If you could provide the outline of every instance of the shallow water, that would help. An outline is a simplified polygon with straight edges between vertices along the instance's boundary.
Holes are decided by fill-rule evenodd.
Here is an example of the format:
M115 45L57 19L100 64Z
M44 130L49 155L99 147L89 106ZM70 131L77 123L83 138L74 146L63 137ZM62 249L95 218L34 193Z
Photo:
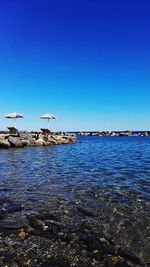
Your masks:
M43 147L34 147L21 149L0 150L0 196L5 196L17 203L21 203L26 207L24 212L28 212L33 209L37 210L48 203L52 198L61 197L67 201L67 205L74 207L74 203L79 203L83 206L87 206L97 212L98 224L101 230L113 237L114 241L128 248L132 248L139 256L147 260L148 258L148 236L150 229L149 219L150 209L150 137L79 137L77 143L72 145L67 145Z
M74 145L42 147L36 147L21 149L0 150L0 186L1 194L6 193L12 195L17 193L17 197L21 197L24 192L24 196L28 197L28 194L34 194L35 198L39 199L41 195L36 195L36 188L40 187L40 192L45 191L49 194L56 194L73 197L72 192L77 186L85 190L88 188L95 186L114 197L115 193L122 194L123 192L129 195L133 195L137 200L141 201L143 206L149 201L150 169L150 137L78 137L78 143Z

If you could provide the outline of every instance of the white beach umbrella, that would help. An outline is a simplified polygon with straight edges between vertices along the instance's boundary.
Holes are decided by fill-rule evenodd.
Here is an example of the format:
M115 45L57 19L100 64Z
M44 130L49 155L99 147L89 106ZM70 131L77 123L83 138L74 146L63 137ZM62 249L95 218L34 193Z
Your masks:
M21 114L14 112L15 113L10 113L6 115L5 114L5 118L12 119L14 120L14 126L16 129L16 119L20 118L24 118L25 117Z
M45 114L39 117L42 119L47 119L48 121L48 130L49 128L49 121L52 119L56 119L56 117L52 114L46 113L48 114Z

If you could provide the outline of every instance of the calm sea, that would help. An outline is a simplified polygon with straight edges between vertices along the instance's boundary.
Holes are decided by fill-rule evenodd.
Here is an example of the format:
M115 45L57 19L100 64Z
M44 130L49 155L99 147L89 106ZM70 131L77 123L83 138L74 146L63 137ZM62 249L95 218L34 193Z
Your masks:
M27 210L43 205L53 197L63 197L70 203L75 201L91 208L102 214L102 219L101 224L104 224L108 230L109 234L115 233L116 240L124 243L128 241L128 246L132 246L138 253L145 253L146 258L148 254L147 247L148 241L150 206L150 137L79 137L77 144L43 147L35 147L19 149L0 150L0 195L7 197L18 203L23 203Z
M36 147L21 149L0 150L0 186L1 194L6 193L12 195L17 192L17 196L22 198L22 189L25 194L32 194L39 199L40 195L36 195L36 191L35 188L40 184L40 192L51 194L67 195L67 197L73 197L72 192L76 188L81 188L83 189L95 187L102 188L105 192L114 196L115 192L121 193L126 192L134 194L135 198L140 201L148 202L150 196L149 192L150 178L150 137L78 137L78 141L77 144L73 145L42 147Z

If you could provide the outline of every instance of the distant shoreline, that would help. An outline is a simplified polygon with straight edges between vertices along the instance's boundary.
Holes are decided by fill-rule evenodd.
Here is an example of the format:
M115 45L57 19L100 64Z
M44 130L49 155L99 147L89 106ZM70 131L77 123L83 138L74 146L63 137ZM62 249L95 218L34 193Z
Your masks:
M62 131L56 132L52 132L49 134L54 135L61 135L65 136L69 135L78 136L148 136L146 137L150 136L150 132L149 130L147 131L68 131L66 132ZM35 135L33 134L37 135L41 134L41 131L19 131L20 134L25 134L30 135L28 134ZM0 135L8 135L11 133L8 131L0 131Z
M84 132L78 131L80 132L73 132L78 136L150 136L150 131L82 131Z

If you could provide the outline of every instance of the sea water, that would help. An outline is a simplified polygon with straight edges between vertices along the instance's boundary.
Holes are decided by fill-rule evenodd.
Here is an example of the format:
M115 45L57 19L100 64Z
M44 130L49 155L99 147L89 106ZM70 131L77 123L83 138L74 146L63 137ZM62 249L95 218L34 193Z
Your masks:
M63 198L70 203L79 203L83 206L88 207L96 211L100 219L99 223L101 227L107 229L107 233L114 237L114 241L131 248L143 257L148 258L148 236L150 229L149 221L150 209L150 137L106 137L90 136L88 137L78 137L77 144L43 147L33 147L16 149L0 150L0 196L9 198L14 202L20 203L24 205L24 210L28 212L34 209L38 210L53 198Z

